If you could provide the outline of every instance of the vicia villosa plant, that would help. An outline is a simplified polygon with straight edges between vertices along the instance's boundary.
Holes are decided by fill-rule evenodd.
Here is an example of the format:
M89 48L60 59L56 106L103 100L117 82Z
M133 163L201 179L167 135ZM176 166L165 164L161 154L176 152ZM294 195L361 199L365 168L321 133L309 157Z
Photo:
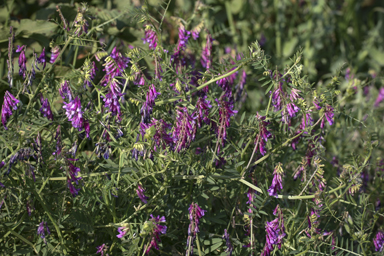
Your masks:
M113 10L109 0L105 9L83 4L69 5L47 5L48 20L7 20L2 31L7 48L1 56L1 78L3 94L1 103L0 156L0 214L1 218L0 247L5 254L46 255L356 255L380 255L384 252L383 201L383 161L381 142L383 91L376 89L379 84L376 73L360 74L339 65L331 76L313 79L313 67L308 62L306 49L300 48L290 61L276 61L273 52L266 52L268 41L264 36L249 43L243 33L243 40L238 36L228 1L224 4L234 44L225 42L208 15L215 10L216 1L194 2L193 11L176 17L175 5L170 1L156 6L146 3ZM281 48L275 55L281 58Z

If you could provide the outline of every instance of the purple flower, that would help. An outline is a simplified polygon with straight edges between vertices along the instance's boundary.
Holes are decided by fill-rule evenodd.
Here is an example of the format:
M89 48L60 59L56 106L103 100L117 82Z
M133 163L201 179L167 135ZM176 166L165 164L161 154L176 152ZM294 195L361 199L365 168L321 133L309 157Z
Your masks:
M259 134L257 134L255 139L256 149L255 149L256 151L258 147L260 153L264 156L266 152L265 146L268 139L268 138L272 137L271 133L266 129L266 126L270 123L265 121L264 121L266 117L264 116L260 116L257 112L257 114L256 116L259 121Z
M236 101L239 101L241 97L244 90L244 88L246 81L247 74L246 74L245 70L243 70L238 86L235 88L237 89L236 92Z
M67 185L73 197L75 197L78 193L80 190L80 188L76 189L73 184L72 182L74 182L78 185L78 181L82 178L77 176L80 171L80 169L79 167L75 167L72 163L68 162L68 167L67 181ZM79 159L73 159L69 158L67 160L72 161L76 161Z
M155 50L157 46L157 42L158 40L157 35L155 31L153 31L151 26L146 26L145 31L145 38L142 38L144 44L147 43L148 43L150 51L151 50Z
M296 100L301 98L298 93L301 92L301 91L294 88L293 87L290 94L290 98L292 102Z
M238 72L238 71L228 76L217 81L216 84L218 84L222 89L225 93L225 96L229 98L231 98L232 94L232 87L237 76ZM229 71L230 73L234 68ZM220 74L219 75L220 77Z
M329 125L333 125L334 121L334 108L331 106L327 104L326 107L324 114L329 124ZM325 128L324 127L325 120L324 117L320 125L321 129Z
M209 109L212 108L212 105L211 105L209 100L206 99L206 96L199 98L196 104L196 110L193 114L193 115L196 120L198 127L200 128L203 120L206 124L210 124L210 120L208 116L209 114Z
M178 53L179 52L185 49L187 45L187 43L191 33L188 31L186 31L184 26L182 25L180 25L179 30L179 39L177 49Z
M173 136L175 145L175 150L178 152L189 147L191 143L195 138L196 130L196 124L193 117L188 113L188 109L185 107L178 107L176 110L176 122L175 127L173 132Z
M153 108L155 105L155 98L162 93L157 92L155 86L152 84L149 88L149 89L146 95L146 101L144 102L142 107L140 113L142 117L142 122L145 123L149 123L150 121L150 115L152 114Z
M189 208L189 216L190 222L188 230L187 246L187 250L186 255L187 256L193 255L193 243L196 237L196 235L199 231L199 221L205 214L206 210L202 210L198 205L197 203L192 203Z
M51 54L50 63L53 64L55 63L60 53L60 48L59 46L55 46L55 47L51 49Z
M19 70L19 75L24 77L23 78L27 77L26 76L26 64L27 60L25 55L25 51L26 47L25 45L21 46L17 46L16 52L20 52L19 59L18 58Z
M320 106L320 102L315 98L313 101L313 103L315 106L317 110L319 110L323 107Z
M373 242L375 247L375 251L378 252L382 252L384 247L384 232L382 231L378 231L375 238L374 237Z
M118 230L119 234L116 236L121 239L121 238L125 236L129 229L126 227L119 227Z
M144 195L145 190L139 183L138 186L138 190L137 188L136 192L141 201L145 204L147 204L148 197Z
M44 47L40 55L37 59L37 63L42 64L43 64L43 70L44 70L46 66L45 51L45 47Z
M270 196L275 196L277 199L278 194L277 193L278 190L282 190L283 188L281 175L283 174L283 170L281 166L281 163L277 163L279 164L275 167L274 173L273 173L274 175L271 186L269 187L268 192Z
M107 250L108 248L109 247L104 244L103 244L100 246L96 247L97 251L96 253L99 254L97 253L101 253L101 256L104 256L104 254Z
M41 98L41 102L42 106L40 109L41 114L45 117L47 117L47 119L52 120L53 120L53 116L50 105L47 97L45 100L42 96Z
M379 93L376 100L374 104L375 107L378 107L381 101L383 101L384 97L384 87L382 88L380 88Z
M207 35L207 40L206 45L203 49L202 53L201 62L202 66L207 69L207 70L211 68L212 64L212 38L210 34ZM208 88L207 86L206 88Z
M295 114L301 109L299 108L293 103L288 103L287 105L287 109L288 113L291 118L295 116Z
M284 221L282 213L279 207L279 205L278 204L276 208L274 211L274 215L278 215L278 218L277 218L270 222L267 222L265 227L266 229L266 243L264 247L263 251L261 255L264 256L269 256L272 251L274 250L273 245L277 245L279 249L281 248L282 240L286 235L284 231L285 231L284 225Z
M121 91L118 85L119 83L114 77L111 83L110 82L110 87L108 92L105 96L102 96L104 103L104 107L108 109L109 109L110 114L111 112L113 116L117 116L117 120L121 121L121 107L119 101L120 98L124 95Z
M222 238L226 241L227 250L226 248L225 252L227 252L227 256L231 256L232 255L233 247L230 240L229 235L227 232L226 228L224 231L224 234Z
M81 110L81 105L80 98L77 96L76 98L68 103L67 103L64 102L65 107L64 105L63 108L66 109L66 114L68 118L68 120L72 122L72 126L80 131L83 129L84 123L84 119L82 115L83 113Z
M285 94L282 89L281 83L279 83L279 87L273 92L272 97L272 104L274 108L274 111L278 111L281 110L282 104L282 98L286 97L285 96Z
M150 243L148 247L144 247L144 250L147 255L149 253L151 248L153 247L158 250L159 250L158 242L161 242L160 238L160 234L165 234L167 229L167 226L158 224L161 222L166 222L166 220L164 216L160 217L161 216L154 217L151 213L150 217L151 217L148 224L147 223L144 225L144 229L150 229L148 230L151 235L150 239Z
M226 139L227 139L227 129L230 125L230 117L234 116L238 111L237 110L233 110L233 103L229 101L226 101L223 96L220 100L216 99L217 104L218 102L219 110L219 121L217 125L216 132L216 133L218 137L218 148L217 153L221 152L220 151L220 144L223 148L224 147Z
M6 125L7 124L7 120L13 113L12 114L12 109L15 110L17 110L17 105L19 102L12 94L7 91L6 90L4 97L4 101L2 107L1 116L1 120L3 125L6 130L8 129Z
M37 230L37 234L43 239L45 243L47 243L46 240L45 229L48 235L50 234L50 231L46 222L42 221L39 225L38 229Z
M169 130L173 127L172 126L161 119L160 120L152 119L152 121L150 124L140 123L140 132L143 138L151 137L151 138L154 142L154 149L156 152L158 147L162 148L163 150L168 146L170 146L172 150L173 148L173 138L171 134L166 131ZM147 129L151 129L148 132Z
M67 99L68 101L72 101L73 97L69 86L69 82L67 81L63 81L60 86L59 91L60 96L65 100Z

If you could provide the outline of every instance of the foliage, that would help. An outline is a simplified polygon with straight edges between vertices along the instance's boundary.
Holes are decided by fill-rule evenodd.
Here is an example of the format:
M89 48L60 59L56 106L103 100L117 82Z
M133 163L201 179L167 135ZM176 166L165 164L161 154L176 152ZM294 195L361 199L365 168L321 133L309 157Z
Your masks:
M87 3L44 1L6 1L1 7L0 24L0 90L3 125L0 130L0 186L0 248L4 254L27 255L97 254L106 255L322 255L382 255L384 245L382 200L383 194L382 121L384 92L381 74L382 65L383 7L373 1L217 1L94 1Z

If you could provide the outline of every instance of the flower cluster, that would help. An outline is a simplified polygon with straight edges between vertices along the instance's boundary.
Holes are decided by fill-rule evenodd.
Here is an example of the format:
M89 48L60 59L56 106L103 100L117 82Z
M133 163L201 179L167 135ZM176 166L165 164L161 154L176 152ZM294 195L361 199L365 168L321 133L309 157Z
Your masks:
M192 202L192 203L189 208L189 217L190 223L188 228L187 249L186 256L194 255L193 254L193 244L196 237L196 234L200 231L199 228L200 219L205 215L206 210L202 210L197 203Z
M148 25L145 29L145 38L142 38L144 44L147 42L150 50L155 50L157 46L157 42L158 40L156 32L152 29L152 27Z
M211 105L209 100L206 99L206 96L202 97L199 97L199 98L196 103L196 110L193 114L199 128L201 127L203 121L207 124L211 123L210 122L209 115L209 109L212 108L212 105Z
M45 100L42 96L41 98L41 102L42 106L40 109L41 114L45 117L50 120L53 120L53 114L51 110L51 108L49 102L47 98Z
M26 70L27 72L26 64L27 60L25 54L25 52L26 46L24 45L21 46L17 46L16 52L20 52L19 59L18 58L19 70L19 75L24 77L23 78L27 77L26 76Z
M175 146L175 150L178 152L189 147L191 143L195 138L196 130L196 124L194 118L188 113L188 109L185 107L178 107L176 110L176 124L174 128L173 135Z
M382 231L378 231L376 234L375 238L373 240L374 245L375 249L375 251L380 252L382 252L384 249L384 232Z
M145 190L139 183L138 186L138 190L137 188L136 192L141 201L145 204L147 204L148 197L144 195Z
M207 39L205 47L203 49L201 58L201 62L202 66L208 70L212 67L212 36L209 34L207 34Z
M37 63L39 64L43 64L43 70L45 69L46 65L45 47L44 47L40 55L37 59L36 67L39 71L38 65L37 67Z
M277 191L283 189L282 180L282 176L284 172L281 166L283 165L280 163L279 162L275 168L273 175L274 175L271 186L269 187L268 192L270 196L274 196L276 197L278 196Z
M48 227L47 222L42 221L39 225L37 230L37 234L41 236L40 237L44 240L44 243L48 243L46 242L46 238L45 229L48 235L50 234L50 231Z
M255 152L258 148L259 150L259 152L264 156L266 153L265 145L268 140L268 138L272 137L271 133L266 129L266 126L270 123L264 120L267 118L265 116L261 116L257 113L256 117L259 121L259 132L256 136L255 141Z
M277 218L270 222L267 222L265 227L266 229L266 243L264 247L263 251L261 255L264 256L269 256L270 254L273 250L273 245L277 245L279 250L281 247L283 238L286 236L283 215L279 205L277 205L273 213Z
M97 251L96 250L96 254L100 253L102 255L100 256L104 256L104 253L108 250L108 246L104 244L103 244L100 246L96 247ZM108 254L106 255L108 256Z
M82 178L77 176L80 171L80 167L76 167L70 162L69 161L76 161L79 159L74 159L68 158L68 167L67 181L67 185L69 189L71 194L75 197L77 195L80 190L80 188L76 189L74 186L72 182L75 182L77 186L78 185L78 181Z
M1 112L1 121L3 125L6 130L8 129L6 125L7 123L7 119L13 114L12 110L17 110L17 105L19 102L19 100L15 98L12 94L7 91L6 90L4 97L4 99Z
M147 244L144 248L145 254L149 254L150 251L153 246L156 250L160 250L159 249L158 243L161 242L160 237L161 234L165 234L167 229L167 226L158 224L161 222L166 222L166 220L164 216L160 217L161 216L154 217L151 213L149 221L146 221L144 224L142 233L144 234L148 234L150 235L149 244Z
M83 112L81 109L81 105L80 98L77 96L76 98L68 103L64 102L64 106L62 107L66 110L66 114L68 118L68 121L71 121L73 127L78 129L78 131L82 131L84 129L88 139L89 137L90 129L89 122L83 118Z
M224 234L222 238L226 241L227 250L226 248L225 252L227 252L227 256L231 256L232 254L233 248L232 244L230 240L229 234L227 233L227 229L225 229L224 232Z
M230 118L235 115L238 111L237 110L233 110L233 103L229 101L225 100L225 97L221 97L220 100L216 99L217 104L218 102L219 110L219 123L217 124L216 133L218 137L217 148L217 153L220 153L220 147L224 147L225 143L227 139L227 129L230 125Z
M156 89L154 85L152 84L149 88L149 89L146 95L146 101L144 102L142 107L140 113L142 117L142 122L145 123L149 123L150 121L150 115L152 114L153 108L155 105L155 100L160 93L156 91Z

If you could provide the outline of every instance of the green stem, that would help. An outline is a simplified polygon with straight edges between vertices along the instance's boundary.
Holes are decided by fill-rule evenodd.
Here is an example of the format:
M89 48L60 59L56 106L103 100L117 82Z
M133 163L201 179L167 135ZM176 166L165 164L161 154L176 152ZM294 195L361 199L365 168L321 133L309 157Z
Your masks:
M196 242L199 256L202 256L201 251L199 240L198 233L196 233Z
M72 66L73 64L73 67L74 69L76 64L78 52L79 48L79 46L76 46L75 51L73 62Z
M189 91L184 95L188 96L206 87L210 84L227 77L235 73L242 68L246 64L244 63L243 63L236 68L225 74L212 79L205 83L199 86L192 90ZM180 99L183 99L183 97L179 96L177 97L170 98L168 99L162 100L155 102L155 105L161 105L166 103L170 103L176 101Z

